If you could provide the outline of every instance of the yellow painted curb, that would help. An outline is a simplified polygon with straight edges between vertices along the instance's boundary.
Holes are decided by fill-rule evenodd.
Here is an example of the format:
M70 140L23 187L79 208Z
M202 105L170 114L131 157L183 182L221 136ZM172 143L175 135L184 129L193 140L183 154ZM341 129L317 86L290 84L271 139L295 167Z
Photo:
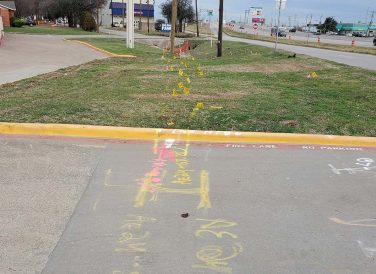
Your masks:
M85 45L95 50L105 54L111 57L119 57L132 58L136 58L136 56L132 55L119 54L115 54L100 48L94 46L86 42L80 41L81 40L76 40L64 39L64 41L69 42L77 43Z
M134 128L79 125L57 124L12 123L0 123L0 134L34 135L53 136L88 137L99 138L129 139L146 140L173 139L180 141L214 142L229 143L264 143L304 145L330 145L360 147L376 147L376 138L372 137L358 137L342 136L320 135L296 134L268 133L235 132L186 130L166 129Z

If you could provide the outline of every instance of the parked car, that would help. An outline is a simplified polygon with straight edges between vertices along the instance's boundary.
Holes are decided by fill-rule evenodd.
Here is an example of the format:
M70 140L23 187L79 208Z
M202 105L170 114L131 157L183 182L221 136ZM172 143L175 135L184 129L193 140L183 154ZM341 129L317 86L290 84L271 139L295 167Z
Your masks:
M319 31L317 31L312 34L316 35L321 35L321 32Z
M362 32L354 32L353 35L355 37L365 37L365 34Z
M24 24L30 26L35 26L36 24L35 19L34 21L33 17L29 16L30 17L26 17L25 22Z
M112 25L112 27L120 27L120 23L118 22L114 22Z
M376 46L376 36L373 40L373 45Z
M293 28L288 31L294 33L298 30L296 28Z
M245 29L244 26L240 26L240 29L244 30Z

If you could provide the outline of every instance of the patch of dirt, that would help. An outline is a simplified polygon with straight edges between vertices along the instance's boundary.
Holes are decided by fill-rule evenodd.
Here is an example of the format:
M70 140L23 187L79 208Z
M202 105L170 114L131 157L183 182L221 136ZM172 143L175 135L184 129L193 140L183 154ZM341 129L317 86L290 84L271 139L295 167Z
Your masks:
M285 72L289 72L313 70L313 71L328 68L329 64L324 64L320 66L317 66L309 64L286 61L287 62L281 63L259 64L243 64L216 66L212 66L206 67L207 71L240 72L253 72L270 73Z
M293 127L297 127L299 123L297 121L293 120L285 120L287 121L282 121L279 123L285 126Z
M180 90L178 97L173 97L171 93L166 93L168 92L163 93L147 94L134 94L130 95L130 97L138 100L143 99L169 100L190 100L194 101L207 100L233 100L241 98L247 95L247 93L239 91L231 92L222 92L224 93L213 92L213 94L197 94L192 93L188 95L184 95Z

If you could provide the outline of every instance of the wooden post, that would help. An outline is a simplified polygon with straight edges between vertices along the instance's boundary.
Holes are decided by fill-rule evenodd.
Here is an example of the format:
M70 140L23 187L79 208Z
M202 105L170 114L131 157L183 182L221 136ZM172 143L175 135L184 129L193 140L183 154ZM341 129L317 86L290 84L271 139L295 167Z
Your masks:
M217 53L217 57L222 57L222 53L223 33L223 22L224 4L224 0L220 0L219 13L219 23L218 36Z
M96 0L96 11L97 23L96 30L98 34L99 32L99 2L100 1Z
M196 21L197 33L197 37L199 37L199 29L198 14L198 7L197 0L195 0L196 15Z
M172 8L171 25L171 45L170 47L171 53L174 53L175 41L176 24L177 18L177 8L178 0L173 0L172 3Z

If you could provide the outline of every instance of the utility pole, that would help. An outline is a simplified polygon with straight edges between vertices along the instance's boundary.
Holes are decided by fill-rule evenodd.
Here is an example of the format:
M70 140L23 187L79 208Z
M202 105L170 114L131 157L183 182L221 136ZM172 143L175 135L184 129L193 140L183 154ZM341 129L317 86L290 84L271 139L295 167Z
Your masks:
M148 9L147 22L148 29L148 33L150 33L150 5L149 7L150 2L151 1L147 0Z
M98 34L99 32L99 0L96 0L96 11L97 23L96 30Z
M111 27L114 27L114 22L113 7L113 1L111 0L111 5L110 3L111 7L111 12L112 22Z
M199 37L199 28L198 13L198 7L197 0L195 0L196 17L196 21L197 33L197 37Z
M174 53L175 41L176 24L177 18L177 8L178 0L172 0L172 8L171 25L171 44L170 49L172 54Z
M125 28L125 17L124 19L125 13L125 9L124 0L122 0L122 16L123 28Z
M223 33L223 23L224 5L224 0L220 0L219 13L219 21L218 38L218 42L217 47L218 45L217 53L217 57L222 57L222 53Z
M139 30L142 30L142 3L141 1L143 0L140 0L139 9Z

